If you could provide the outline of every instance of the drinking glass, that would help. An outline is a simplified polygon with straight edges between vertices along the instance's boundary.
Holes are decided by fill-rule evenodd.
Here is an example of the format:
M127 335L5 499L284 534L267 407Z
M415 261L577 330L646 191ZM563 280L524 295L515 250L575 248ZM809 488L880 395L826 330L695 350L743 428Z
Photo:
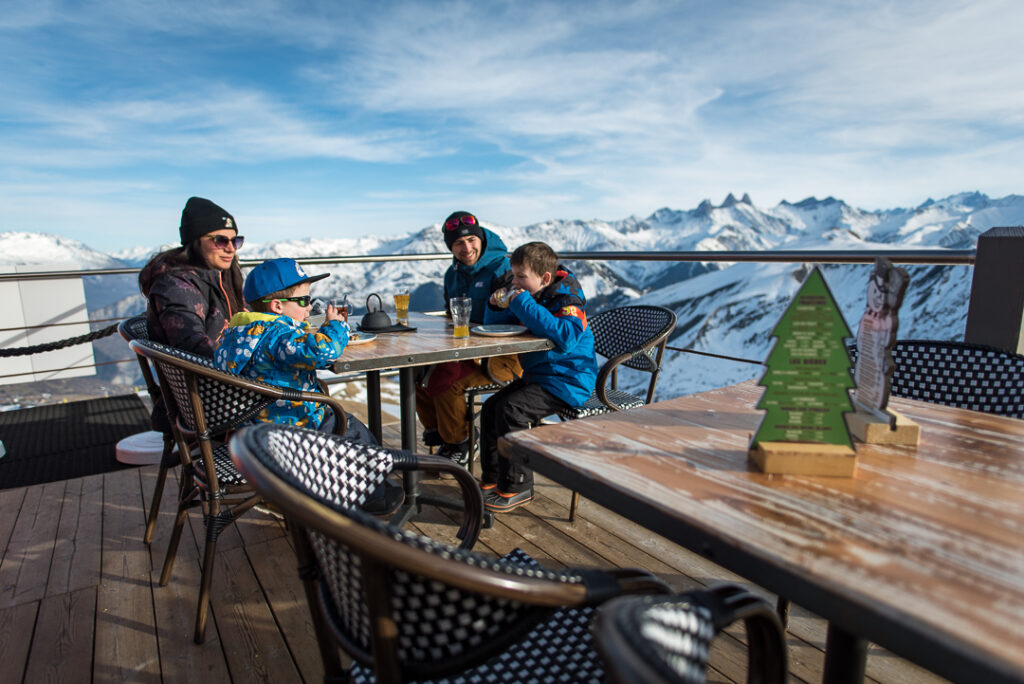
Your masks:
M408 325L409 309L409 303L410 295L408 291L402 291L394 294L394 299L396 310L396 315L397 323L403 325Z
M349 307L349 299L347 294L341 294L340 296L336 297L333 303L339 313L346 322L348 321Z
M465 297L449 299L449 307L452 315L453 325L453 338L469 338L469 328L470 316L472 308L472 299Z

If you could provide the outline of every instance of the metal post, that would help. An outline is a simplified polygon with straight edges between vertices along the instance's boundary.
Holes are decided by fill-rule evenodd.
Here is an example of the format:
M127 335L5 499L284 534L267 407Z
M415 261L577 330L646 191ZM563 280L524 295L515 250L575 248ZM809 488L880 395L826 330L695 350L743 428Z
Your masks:
M1024 254L1024 226L1011 227L995 227L979 236L965 334L965 342L992 346L1009 352L1024 353Z

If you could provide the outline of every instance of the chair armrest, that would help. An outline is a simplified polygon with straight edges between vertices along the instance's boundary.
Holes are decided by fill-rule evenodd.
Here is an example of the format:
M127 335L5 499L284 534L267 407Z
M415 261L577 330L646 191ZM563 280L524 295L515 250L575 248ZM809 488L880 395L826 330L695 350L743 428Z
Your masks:
M596 383L595 391L599 400L610 409L617 411L623 410L609 398L607 392L608 379L613 376L619 366L640 354L646 354L650 359L653 366L658 367L652 353L657 347L659 343L655 343L646 347L630 351L608 359L599 371Z

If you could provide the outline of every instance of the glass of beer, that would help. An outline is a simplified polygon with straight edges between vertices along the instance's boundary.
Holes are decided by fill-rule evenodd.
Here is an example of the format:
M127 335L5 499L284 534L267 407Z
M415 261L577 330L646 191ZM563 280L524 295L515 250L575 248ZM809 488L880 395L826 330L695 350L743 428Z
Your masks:
M397 323L403 325L408 325L409 311L409 303L410 295L408 291L402 291L394 294L394 300L396 311L396 315Z
M470 316L472 308L472 299L465 297L459 297L448 300L454 326L453 333L453 338L469 338L469 330Z

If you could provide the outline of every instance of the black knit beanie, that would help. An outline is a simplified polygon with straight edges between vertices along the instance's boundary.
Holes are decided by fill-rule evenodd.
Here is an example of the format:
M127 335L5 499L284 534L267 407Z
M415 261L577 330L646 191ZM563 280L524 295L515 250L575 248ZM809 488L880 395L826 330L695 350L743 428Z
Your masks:
M187 202L181 216L180 235L181 243L185 245L213 231L225 228L235 230L237 235L237 226L232 216L224 209L207 199L198 197L190 197Z
M449 216L442 225L442 230L445 243L448 249L451 250L453 243L464 236L473 235L479 238L482 242L486 243L486 238L482 228L474 215L468 212L462 211L456 211ZM462 220L468 218L471 222L467 224Z

